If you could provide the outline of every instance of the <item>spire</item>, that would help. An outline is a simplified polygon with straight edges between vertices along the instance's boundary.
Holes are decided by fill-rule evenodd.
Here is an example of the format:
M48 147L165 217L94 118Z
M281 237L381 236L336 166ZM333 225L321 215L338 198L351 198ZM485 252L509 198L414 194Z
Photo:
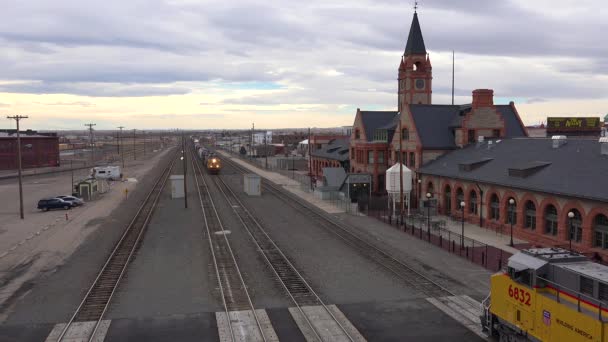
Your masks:
M415 11L414 15L413 20L411 25L407 42L404 54L405 56L413 54L426 54L426 51L423 38L418 19L417 13Z

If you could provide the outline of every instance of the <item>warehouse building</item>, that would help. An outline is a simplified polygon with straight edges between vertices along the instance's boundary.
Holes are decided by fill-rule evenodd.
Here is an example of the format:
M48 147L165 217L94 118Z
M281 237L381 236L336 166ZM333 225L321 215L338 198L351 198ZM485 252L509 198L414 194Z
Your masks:
M59 144L59 137L54 133L40 133L30 130L25 131L20 131L21 143L22 168L55 167L60 165ZM0 170L14 170L18 168L17 149L17 137L16 130L0 130Z

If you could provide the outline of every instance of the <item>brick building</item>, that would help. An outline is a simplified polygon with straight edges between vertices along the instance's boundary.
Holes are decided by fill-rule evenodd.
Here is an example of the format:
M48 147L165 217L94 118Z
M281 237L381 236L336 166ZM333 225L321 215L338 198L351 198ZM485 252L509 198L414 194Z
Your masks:
M41 134L34 131L29 130L25 131L20 131L22 159L22 168L52 167L59 166L60 161L59 150L59 139L55 133ZM14 170L18 168L17 151L17 141L16 130L0 130L0 170Z
M466 221L485 227L500 230L504 233L510 233L510 218L513 217L513 232L515 236L537 244L553 246L568 246L571 236L573 249L586 253L597 253L608 259L608 193L605 188L608 183L608 139L583 139L520 138L516 139L495 139L471 145L444 155L419 169L423 192L432 194L437 200L439 213L461 218L462 209L459 203L465 201L464 216ZM569 220L568 213L573 213L573 218Z
M346 173L349 169L349 138L342 136L340 137L331 139L326 143L322 144L314 143L320 140L311 139L313 142L311 149L312 176L316 179L322 179L323 175L322 168L335 167L343 167Z
M432 66L426 50L417 14L414 13L406 47L398 69L398 111L365 111L357 110L351 136L350 171L354 173L370 173L372 177L372 190L377 193L384 191L385 182L384 175L388 166L397 163L401 154L402 162L414 171L424 164L448 152L475 142L481 137L511 138L528 136L526 130L513 103L506 105L494 105L492 89L479 89L472 91L472 104L458 105L432 105ZM395 133L401 126L401 132Z

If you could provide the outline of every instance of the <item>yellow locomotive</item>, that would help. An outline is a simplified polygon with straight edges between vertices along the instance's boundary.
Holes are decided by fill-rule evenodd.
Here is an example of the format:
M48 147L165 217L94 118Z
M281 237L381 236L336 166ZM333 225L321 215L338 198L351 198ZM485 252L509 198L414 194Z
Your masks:
M493 337L498 337L501 342L540 341L572 342L585 341L608 341L608 267L591 261L583 255L559 248L541 248L524 250L512 256L508 262L507 272L500 272L491 277L491 292L483 303L482 325Z
M209 155L206 160L206 167L207 169L210 174L219 174L220 171L222 167L220 158L214 155Z

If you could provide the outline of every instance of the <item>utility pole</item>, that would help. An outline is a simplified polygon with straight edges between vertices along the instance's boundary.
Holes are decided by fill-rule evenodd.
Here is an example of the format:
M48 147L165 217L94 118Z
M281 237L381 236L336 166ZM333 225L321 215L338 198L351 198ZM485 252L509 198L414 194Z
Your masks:
M268 154L267 137L267 130L264 134L264 140L265 148L264 146L265 154L265 169L268 169Z
M455 62L454 54L454 50L451 52L453 52L452 75L452 105L454 105L454 76L455 71L454 64L455 66L454 60Z
M8 119L13 119L16 121L17 135L17 147L18 169L18 178L19 190L20 212L20 217L23 221L24 217L23 196L22 183L22 161L21 152L20 129L20 125L19 123L21 119L27 119L29 116L16 115L12 116L7 116Z
M308 149L309 167L309 171L310 185L311 191L315 189L314 188L312 178L312 164L311 145L311 129L309 126L308 131Z
M187 171L187 164L186 157L187 155L186 150L186 146L184 134L182 132L182 155L184 174L184 178L183 182L184 186L184 204L186 209L188 208L187 195L187 185L186 181Z
M255 127L253 122L252 124L251 136L250 141L250 158L253 159L253 138Z
M136 159L136 134L135 136L136 132L136 129L133 129L133 157L135 161Z
M84 125L89 127L89 136L90 140L91 152L92 165L94 166L96 161L95 160L95 148L93 134L93 126L95 126L97 125L93 123L89 123Z
M145 158L146 152L146 133L145 131L141 131L143 132L143 152Z
M119 142L118 140L119 146L119 153L121 157L122 168L124 171L124 149L122 146L122 131L124 127L125 126L120 126L116 128L118 128L120 129L119 138Z

